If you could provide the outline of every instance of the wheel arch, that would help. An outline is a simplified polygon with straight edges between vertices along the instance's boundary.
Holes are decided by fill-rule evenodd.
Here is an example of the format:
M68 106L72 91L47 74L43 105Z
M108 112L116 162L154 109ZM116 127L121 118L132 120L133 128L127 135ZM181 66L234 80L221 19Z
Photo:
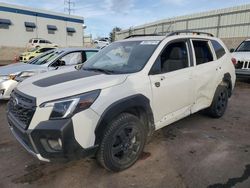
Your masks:
M117 101L110 105L104 112L101 116L100 120L98 122L97 126L95 130L95 134L96 138L95 145L99 145L101 143L105 129L108 127L108 123L111 121L120 114L126 112L126 113L130 113L136 116L146 125L148 133L148 137L150 137L155 129L153 113L150 105L150 101L148 98L141 94L137 94L137 95L130 96Z

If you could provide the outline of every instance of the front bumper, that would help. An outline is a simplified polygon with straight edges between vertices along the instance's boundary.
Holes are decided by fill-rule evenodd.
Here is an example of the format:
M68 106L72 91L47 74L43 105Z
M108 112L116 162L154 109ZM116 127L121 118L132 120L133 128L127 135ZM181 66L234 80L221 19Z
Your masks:
M10 95L14 88L16 88L16 87L18 83L17 81L13 80L3 80L5 81L0 81L0 100L8 100L10 97Z
M56 120L52 120L41 122L37 126L34 130L26 130L21 127L19 122L9 112L7 116L11 131L16 138L27 151L40 160L48 162L60 159L80 159L80 158L95 154L98 148L97 146L92 147L86 149L81 147L75 139L74 136L73 124L71 119ZM61 139L61 149L56 149L52 148L47 140L57 140Z
M19 56L19 61L22 62L27 62L29 60L28 57L24 56Z
M236 77L239 78L250 78L250 69L236 69Z

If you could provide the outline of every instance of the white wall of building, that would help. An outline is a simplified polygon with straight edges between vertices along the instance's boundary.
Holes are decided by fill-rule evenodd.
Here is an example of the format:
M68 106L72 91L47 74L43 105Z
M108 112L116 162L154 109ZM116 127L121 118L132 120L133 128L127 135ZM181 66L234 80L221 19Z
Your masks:
M120 40L133 34L154 34L152 33L164 34L168 33L172 31L185 30L191 30L207 32L211 33L227 41L233 39L233 42L228 45L233 47L237 46L240 41L246 38L250 38L250 4L243 5L229 8L228 8L211 11L200 13L183 16L176 17L162 20L138 26L118 32L116 34L116 40Z
M8 29L0 29L0 47L6 47L25 48L30 38L43 38L57 44L61 47L79 47L83 46L83 26L83 18L81 17L57 13L41 10L11 5L3 3L0 3L0 19L7 19L11 20L11 24ZM27 32L25 27L24 22L32 22L36 24L36 27L33 32ZM57 29L54 34L48 34L47 25L56 25ZM68 27L72 27L77 31L71 36L69 36L66 29ZM14 9L18 10L15 12L10 12ZM33 13L36 15L27 15ZM54 18L47 18L52 16Z

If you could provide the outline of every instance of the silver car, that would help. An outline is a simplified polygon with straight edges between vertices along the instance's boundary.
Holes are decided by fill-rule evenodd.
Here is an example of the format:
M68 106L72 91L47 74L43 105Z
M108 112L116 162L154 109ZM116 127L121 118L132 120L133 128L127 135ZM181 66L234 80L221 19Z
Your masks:
M80 65L98 52L98 49L74 48L62 48L60 49L52 50L33 59L26 63L18 63L5 66L0 68L0 100L9 99L11 93L18 83L29 77L45 72L73 66Z

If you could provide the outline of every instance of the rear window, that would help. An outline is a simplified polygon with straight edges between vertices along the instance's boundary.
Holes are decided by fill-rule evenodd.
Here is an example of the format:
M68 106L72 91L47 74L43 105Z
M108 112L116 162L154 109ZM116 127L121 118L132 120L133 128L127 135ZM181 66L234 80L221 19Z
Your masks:
M225 55L225 53L226 53L224 48L222 47L220 43L214 40L211 40L211 42L215 51L217 58L218 59Z

